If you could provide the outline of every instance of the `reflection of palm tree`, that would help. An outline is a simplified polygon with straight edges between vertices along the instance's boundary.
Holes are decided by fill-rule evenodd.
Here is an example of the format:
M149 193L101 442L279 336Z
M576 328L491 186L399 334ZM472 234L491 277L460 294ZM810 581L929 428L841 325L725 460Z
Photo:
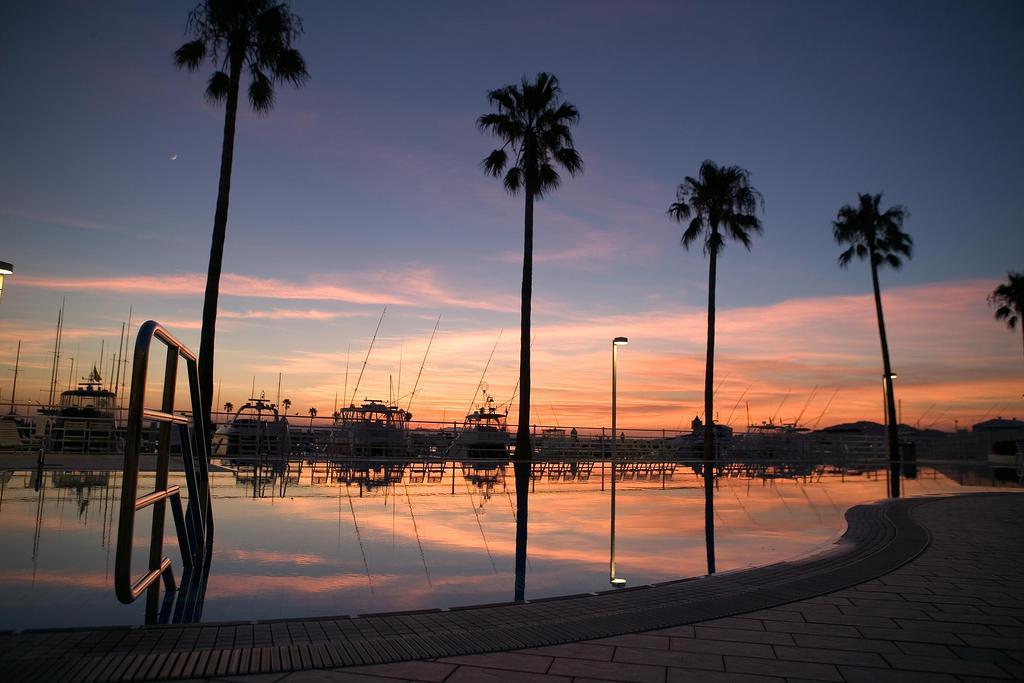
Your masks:
M995 319L1005 321L1008 328L1014 330L1018 322L1022 322L1022 337L1024 337L1024 272L1020 273L1009 272L1007 282L999 285L988 298L989 304L996 308Z
M314 407L310 407L308 412L310 416L310 429L312 429L313 423L313 421L317 414L317 409Z
M533 456L530 432L531 363L530 340L532 284L533 222L533 203L554 190L560 185L559 166L574 176L582 170L582 160L574 146L570 127L578 122L579 114L575 106L560 99L561 93L557 78L547 73L539 73L532 83L524 77L520 85L511 85L488 92L488 100L498 111L483 115L477 121L479 129L493 133L504 141L501 148L493 150L483 162L484 171L494 177L503 176L504 187L513 196L523 191L525 195L523 272L521 295L520 400L515 454L517 459L529 459ZM510 164L508 147L514 157Z
M206 97L213 102L225 101L226 107L218 193L204 302L199 359L199 375L205 423L209 425L213 394L213 358L217 306L228 210L236 119L242 72L247 67L251 77L248 93L250 105L259 115L269 112L274 103L274 83L289 82L297 86L307 81L308 75L303 58L291 43L301 32L301 20L290 11L288 5L271 0L201 0L189 15L187 30L194 39L181 46L174 54L176 66L197 71L209 54L216 69L207 82Z
M285 398L282 402L283 408L284 406L285 416L287 416L289 410L292 404L291 400L289 398Z
M749 184L749 171L737 166L721 167L708 159L701 165L698 178L687 176L677 190L677 200L669 208L669 216L680 222L689 221L681 239L685 248L701 239L709 261L706 369L704 398L706 423L703 432L703 447L705 490L705 520L708 572L715 573L713 500L714 424L713 398L715 321L715 302L717 258L728 237L739 242L749 249L751 236L762 231L761 223L755 214L760 204L763 208L763 197Z
M879 208L881 194L859 194L859 202L857 207L846 205L841 208L833 225L834 238L840 244L850 245L839 257L840 267L846 267L854 257L869 260L883 361L883 381L885 389L887 425L887 438L890 461L890 493L892 497L899 497L900 480L898 428L891 366L878 279L878 267L888 265L895 270L901 267L903 257L910 258L913 242L910 236L902 231L902 225L907 213L903 206L894 206L883 212Z

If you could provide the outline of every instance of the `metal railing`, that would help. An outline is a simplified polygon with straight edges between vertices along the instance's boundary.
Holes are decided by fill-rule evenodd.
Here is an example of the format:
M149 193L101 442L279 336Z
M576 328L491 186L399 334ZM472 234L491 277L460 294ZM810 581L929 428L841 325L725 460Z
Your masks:
M208 569L213 533L213 520L208 470L209 440L202 416L202 406L196 356L157 322L149 320L139 328L135 346L128 413L114 580L117 598L123 603L130 603L147 591L147 622L155 621L159 599L159 580L162 576L168 598L176 591L171 559L162 555L166 504L170 503L183 565L181 588L187 597L194 592L194 585L203 581ZM147 421L159 424L159 443L156 456L156 471L154 491L137 496L139 463L144 425ZM147 571L139 578L133 578L131 565L136 512L151 505L153 512ZM161 410L146 408L144 404L150 349L154 338L163 343L167 350L162 389ZM188 505L183 510L180 487L168 483L172 428L177 430L187 487ZM189 386L191 417L175 413L174 406L179 358L185 361ZM165 599L165 613L170 606Z

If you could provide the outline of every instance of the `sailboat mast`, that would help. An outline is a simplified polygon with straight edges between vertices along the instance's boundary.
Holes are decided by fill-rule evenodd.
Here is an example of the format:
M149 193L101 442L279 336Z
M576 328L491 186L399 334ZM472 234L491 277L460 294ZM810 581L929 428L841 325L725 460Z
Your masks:
M419 382L433 341L439 326L441 315L439 315L434 327L430 338L414 384L413 390L410 394L406 410L408 413L411 409L412 403L417 391Z
M378 322L373 336L357 380L352 397L352 403L354 406L355 396L357 395L359 386L366 367L381 325L388 306L385 306Z

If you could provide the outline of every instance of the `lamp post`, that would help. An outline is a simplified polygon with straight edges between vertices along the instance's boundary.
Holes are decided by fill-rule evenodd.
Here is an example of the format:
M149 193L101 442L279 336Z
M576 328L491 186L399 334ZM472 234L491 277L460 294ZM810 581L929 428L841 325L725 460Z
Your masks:
M0 298L2 298L4 275L13 275L13 266L10 262L0 261Z
M628 344L628 339L624 337L617 337L612 340L612 395L611 430L612 434L611 443L611 461L612 465L611 484L610 537L610 553L609 576L610 583L614 586L623 586L627 579L616 576L615 563L615 515L616 493L616 481L615 477L617 458L617 426L616 422L617 412L617 355L618 347Z

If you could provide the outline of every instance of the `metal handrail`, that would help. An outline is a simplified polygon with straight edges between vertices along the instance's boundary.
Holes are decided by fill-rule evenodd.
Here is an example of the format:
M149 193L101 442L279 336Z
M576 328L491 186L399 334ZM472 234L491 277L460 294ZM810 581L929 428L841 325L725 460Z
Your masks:
M157 322L148 321L139 328L135 346L128 413L114 581L117 598L123 603L130 603L147 591L147 621L155 620L159 598L159 580L162 576L168 594L176 590L171 560L163 556L163 541L166 504L170 503L183 564L182 586L188 584L194 569L204 576L214 533L208 468L209 444L203 417L196 355ZM138 470L144 421L156 422L160 425L154 490L138 497ZM148 569L140 578L133 580L131 565L136 511L151 506L153 510ZM144 405L150 350L154 337L167 348L160 410L148 409ZM168 485L171 432L172 426L177 427L188 491L188 506L183 511L179 485ZM179 359L185 360L190 392L191 418L173 412Z

